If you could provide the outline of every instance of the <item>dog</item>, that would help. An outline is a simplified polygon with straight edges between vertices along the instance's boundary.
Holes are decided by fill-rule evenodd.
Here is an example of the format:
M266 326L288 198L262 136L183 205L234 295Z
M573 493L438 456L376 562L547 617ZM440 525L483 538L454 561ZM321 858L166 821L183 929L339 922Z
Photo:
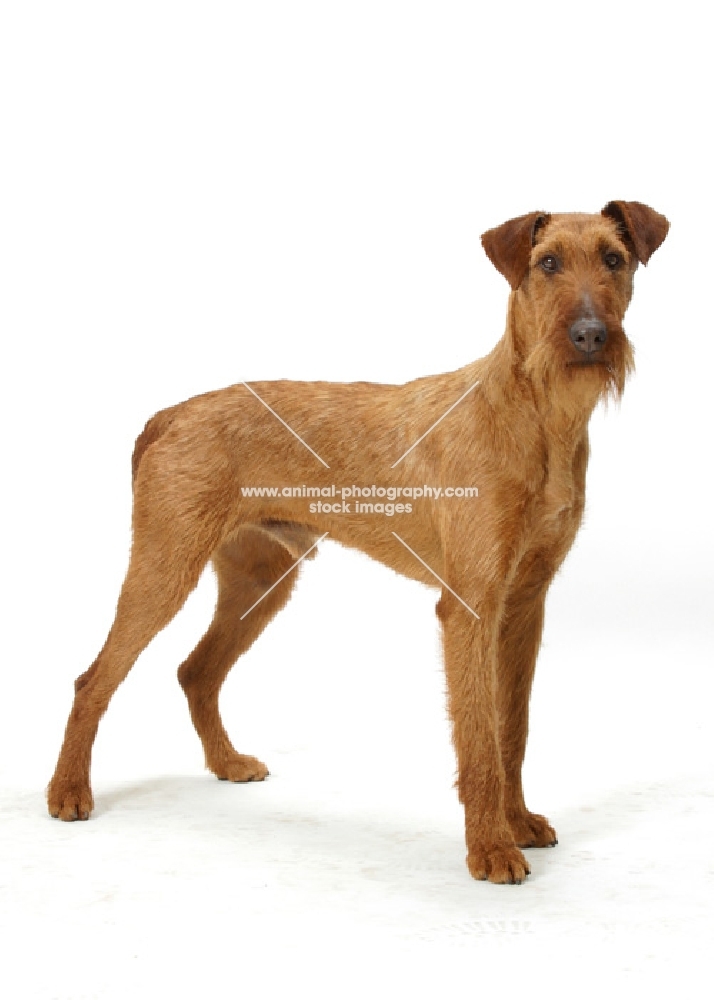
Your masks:
M400 573L442 590L436 609L442 632L449 707L458 768L457 789L464 807L468 870L475 879L520 884L531 871L521 848L555 845L556 835L548 820L526 808L521 779L528 727L528 706L548 587L573 542L583 513L589 418L599 400L621 395L634 355L622 325L638 263L646 264L667 234L669 224L663 215L638 202L612 201L598 214L528 213L483 234L484 251L511 286L505 333L489 355L459 370L398 385L312 383L280 381L236 385L187 400L150 418L133 453L133 541L129 566L107 641L92 666L75 682L75 696L57 766L47 791L50 814L63 820L87 819L93 807L90 779L91 750L101 716L142 650L181 608L210 559L217 575L218 595L213 623L177 673L210 770L219 778L239 782L264 779L269 772L262 762L233 749L217 707L220 688L234 661L248 649L290 596L301 560L315 557L317 542L325 536L361 550Z

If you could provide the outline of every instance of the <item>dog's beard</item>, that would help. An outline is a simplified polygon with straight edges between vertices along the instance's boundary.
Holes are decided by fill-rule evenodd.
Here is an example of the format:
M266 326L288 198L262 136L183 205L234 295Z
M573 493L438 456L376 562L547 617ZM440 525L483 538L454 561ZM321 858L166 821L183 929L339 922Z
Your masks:
M551 338L541 338L523 362L523 369L536 388L558 407L574 415L583 409L591 410L599 401L620 400L627 379L634 370L634 351L622 330L616 330L610 335L607 347L592 358L574 357L572 349L565 336L561 336L556 347Z

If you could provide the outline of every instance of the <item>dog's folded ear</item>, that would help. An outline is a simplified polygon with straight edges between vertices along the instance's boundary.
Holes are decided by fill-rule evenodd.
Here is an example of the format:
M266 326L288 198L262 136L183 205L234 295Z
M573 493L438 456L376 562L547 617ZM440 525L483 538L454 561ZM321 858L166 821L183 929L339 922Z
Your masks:
M633 249L640 262L646 265L651 256L664 240L669 230L669 222L665 217L648 206L639 202L623 201L611 201L603 208L601 214L617 223L622 234Z
M487 255L496 268L507 279L513 290L519 287L528 270L530 255L537 231L551 218L547 213L533 212L526 215L518 217L484 233L480 239Z

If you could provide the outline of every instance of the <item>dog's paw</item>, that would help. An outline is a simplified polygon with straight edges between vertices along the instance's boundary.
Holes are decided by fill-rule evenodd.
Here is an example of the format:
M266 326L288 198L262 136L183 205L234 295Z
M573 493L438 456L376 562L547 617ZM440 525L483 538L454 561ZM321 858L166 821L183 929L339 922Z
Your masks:
M530 868L524 856L515 844L503 843L490 846L470 848L467 858L467 865L471 874L475 879L488 881L498 884L521 884L530 872Z
M239 754L222 761L219 765L210 768L220 780L237 782L263 781L269 774L268 767L255 757Z
M94 807L93 797L89 784L71 783L62 783L54 781L49 784L47 795L48 809L51 816L66 821L87 820Z
M515 817L509 817L509 823L516 843L520 848L541 847L549 847L557 845L557 836L555 831L544 816L528 812L526 812Z

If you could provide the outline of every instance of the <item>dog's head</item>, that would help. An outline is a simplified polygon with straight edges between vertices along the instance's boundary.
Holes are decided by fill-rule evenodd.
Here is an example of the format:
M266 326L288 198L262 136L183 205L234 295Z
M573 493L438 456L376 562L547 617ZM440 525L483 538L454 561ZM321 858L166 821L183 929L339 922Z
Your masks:
M506 278L513 289L508 332L524 371L547 386L568 385L596 395L619 395L633 366L633 351L621 324L632 295L634 273L639 263L645 264L667 235L669 224L665 217L640 202L615 201L608 203L599 215L531 213L507 222L481 236L484 249L494 265Z

